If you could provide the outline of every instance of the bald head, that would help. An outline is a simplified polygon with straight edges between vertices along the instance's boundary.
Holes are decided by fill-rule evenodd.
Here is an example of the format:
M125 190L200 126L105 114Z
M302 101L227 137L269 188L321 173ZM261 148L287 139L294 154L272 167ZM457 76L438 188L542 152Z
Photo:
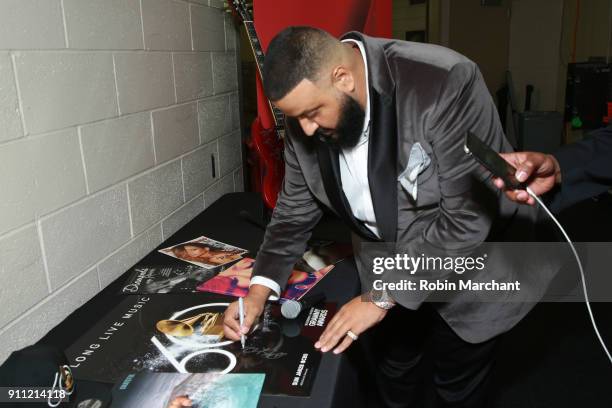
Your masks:
M319 79L319 75L328 67L342 60L344 49L341 42L323 30L311 27L301 26L287 27L275 36L269 45L264 65L263 74L264 91L270 100L277 101L284 97L304 79L315 82Z

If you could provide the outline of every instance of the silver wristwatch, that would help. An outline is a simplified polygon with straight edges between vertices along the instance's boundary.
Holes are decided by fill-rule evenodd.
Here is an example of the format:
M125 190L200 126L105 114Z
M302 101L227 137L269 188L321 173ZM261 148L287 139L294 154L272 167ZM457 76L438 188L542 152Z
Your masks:
M388 310L392 308L396 305L395 301L389 296L385 290L378 290L372 289L369 293L371 301L378 307L382 309Z

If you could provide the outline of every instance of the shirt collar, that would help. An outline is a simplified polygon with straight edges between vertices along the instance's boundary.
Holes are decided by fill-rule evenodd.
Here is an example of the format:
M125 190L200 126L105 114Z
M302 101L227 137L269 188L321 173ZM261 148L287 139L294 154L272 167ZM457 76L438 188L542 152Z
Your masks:
M363 43L360 41L352 39L346 39L341 42L351 42L356 43L358 47L364 63L365 79L366 87L366 105L365 112L364 123L361 136L359 142L355 147L362 145L368 141L370 128L370 106L369 83L369 78L368 67L365 49Z

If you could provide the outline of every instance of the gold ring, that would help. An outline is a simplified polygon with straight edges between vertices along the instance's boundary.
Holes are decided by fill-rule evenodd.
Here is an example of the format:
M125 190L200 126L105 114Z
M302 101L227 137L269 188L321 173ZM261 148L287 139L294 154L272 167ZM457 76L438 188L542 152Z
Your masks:
M358 339L358 335L357 335L350 330L349 329L346 333L346 335L352 339L352 340L356 341Z

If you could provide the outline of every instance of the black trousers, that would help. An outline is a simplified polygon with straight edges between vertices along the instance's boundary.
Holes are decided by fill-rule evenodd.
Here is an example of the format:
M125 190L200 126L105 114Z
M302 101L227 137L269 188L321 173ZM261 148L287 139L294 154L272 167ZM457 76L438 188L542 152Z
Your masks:
M430 304L424 304L416 312L397 306L390 310L381 323L372 330L375 361L375 373L379 394L380 405L390 408L442 407L467 408L486 407L487 387L499 337L477 344L468 343L458 337ZM435 392L434 403L423 390L431 389L432 382ZM433 364L424 367L424 359Z

